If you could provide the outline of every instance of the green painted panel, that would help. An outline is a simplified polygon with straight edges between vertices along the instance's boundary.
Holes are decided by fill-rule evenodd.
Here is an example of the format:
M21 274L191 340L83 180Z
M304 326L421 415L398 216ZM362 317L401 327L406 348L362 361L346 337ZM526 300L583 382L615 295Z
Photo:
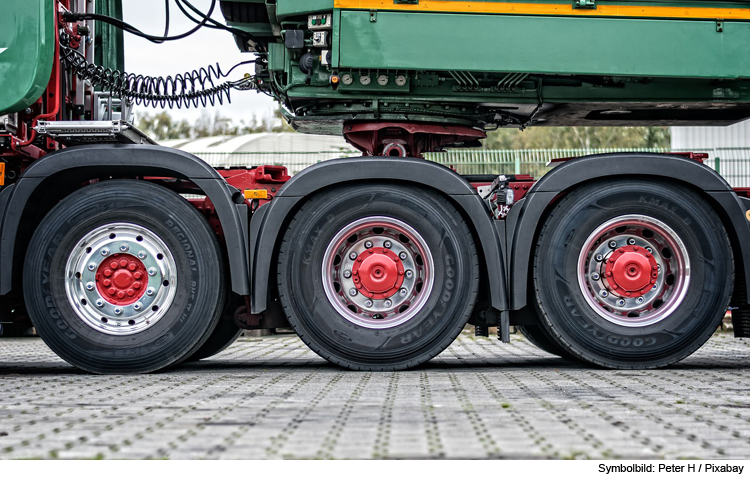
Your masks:
M723 32L717 32L716 22L648 19L553 17L389 12L378 12L376 22L372 22L368 11L341 11L339 63L341 67L385 69L444 70L667 77L724 78L750 77L750 22L724 22Z
M286 17L297 15L304 15L324 11L329 11L333 10L334 0L279 0L277 3L277 17L281 20Z
M106 68L114 70L124 70L124 48L123 31L109 24L97 20L95 27L95 63ZM122 6L122 0L96 0L96 13L113 17L119 19L123 19Z
M24 0L18 1L3 2L0 18L0 114L16 112L28 107L42 95L50 79L54 55L53 4L47 0Z

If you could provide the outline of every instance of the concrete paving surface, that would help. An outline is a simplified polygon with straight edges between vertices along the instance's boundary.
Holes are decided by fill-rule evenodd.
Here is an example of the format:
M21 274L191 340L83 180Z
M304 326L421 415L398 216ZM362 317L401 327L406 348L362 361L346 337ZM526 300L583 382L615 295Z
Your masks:
M59 360L39 339L0 339L0 457L6 459L42 458L79 459L187 459L370 458L657 459L750 459L750 342L719 332L696 354L672 368L654 371L608 371L553 357L535 348L519 335L513 335L511 344L503 345L493 338L476 338L465 332L446 352L418 370L392 373L349 372L330 365L308 350L294 335L242 339L221 355L162 373L137 376L97 376L84 373Z

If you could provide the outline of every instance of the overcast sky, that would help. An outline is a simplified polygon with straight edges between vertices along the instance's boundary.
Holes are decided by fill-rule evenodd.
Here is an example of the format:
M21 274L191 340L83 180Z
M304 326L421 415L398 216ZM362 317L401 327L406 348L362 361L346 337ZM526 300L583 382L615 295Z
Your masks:
M241 53L236 46L232 35L224 31L204 28L185 39L156 44L126 33L125 38L125 65L127 72L153 76L174 75L213 64L218 62L225 71L239 62L254 59L253 54ZM164 32L164 0L123 0L124 20L147 34L162 36ZM252 120L254 115L261 116L272 113L277 105L271 98L253 91L249 92L232 91L232 104L227 104L207 109L211 111L219 110L222 115L230 117L238 122L243 119L247 121ZM183 33L196 25L184 17L175 4L174 0L170 0L170 36ZM200 114L200 109L168 110L174 118L193 120ZM190 0L193 5L207 13L211 4L211 0ZM254 72L254 67L250 65L236 69L229 79L238 79L245 72ZM218 0L212 17L224 23ZM135 111L156 111L138 106Z

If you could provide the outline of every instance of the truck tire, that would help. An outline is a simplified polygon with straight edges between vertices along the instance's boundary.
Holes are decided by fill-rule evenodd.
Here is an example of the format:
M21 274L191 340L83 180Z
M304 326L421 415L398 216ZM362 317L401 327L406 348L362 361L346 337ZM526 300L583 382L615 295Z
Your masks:
M457 210L441 196L418 187L367 184L328 190L307 200L289 225L280 248L278 263L278 278L280 299L289 321L303 341L315 352L332 363L355 370L388 371L410 368L426 362L441 352L455 339L467 322L476 301L479 277L477 252L470 231Z
M29 314L41 337L52 350L69 363L90 372L109 374L147 373L178 364L197 350L211 334L223 310L226 293L221 254L216 237L205 220L193 206L173 192L151 183L131 180L117 180L95 184L77 191L59 203L42 221L32 238L24 264L23 289Z
M561 347L552 339L548 336L544 327L541 324L528 326L516 325L516 327L521 334L532 344L538 348L550 354L567 359L574 359L566 350Z
M552 339L576 358L608 368L637 369L663 367L682 360L703 345L717 328L727 308L732 292L734 267L732 251L725 229L716 213L695 191L676 184L643 181L602 182L585 186L563 198L547 218L538 238L533 273L537 310Z
M238 296L234 294L232 299L227 300L227 305L222 316L213 332L202 346L192 355L186 361L190 362L205 359L216 355L223 351L233 344L239 337L243 331L235 322L234 312L241 302Z

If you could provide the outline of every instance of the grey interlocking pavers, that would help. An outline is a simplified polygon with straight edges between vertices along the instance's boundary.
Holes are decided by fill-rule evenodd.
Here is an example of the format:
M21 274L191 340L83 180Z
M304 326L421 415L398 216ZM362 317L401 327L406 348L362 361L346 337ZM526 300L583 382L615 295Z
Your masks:
M330 365L311 352L294 336L244 338L216 357L156 374L136 376L93 376L75 369L55 357L39 339L0 339L0 458L58 458L62 459L159 458L185 459L382 458L564 458L603 459L750 458L750 343L719 332L696 354L670 369L651 371L609 371L550 356L515 334L510 344L463 334L445 353L418 370L392 373L348 372Z

